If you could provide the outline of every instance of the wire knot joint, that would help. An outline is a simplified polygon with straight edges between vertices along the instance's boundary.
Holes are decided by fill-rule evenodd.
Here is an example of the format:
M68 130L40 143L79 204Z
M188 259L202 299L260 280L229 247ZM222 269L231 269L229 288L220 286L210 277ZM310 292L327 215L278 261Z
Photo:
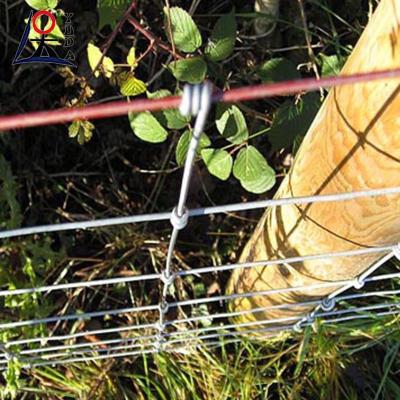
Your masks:
M326 312L332 311L334 308L336 304L336 300L333 298L327 298L323 299L320 305L322 310Z
M358 290L364 287L365 283L364 277L360 276L359 277L355 279L353 286L354 288Z
M189 218L189 210L185 207L182 215L179 215L178 212L177 208L175 207L172 212L171 215L170 220L173 227L178 230L182 230L183 229L187 226Z
M206 81L205 83L194 85L185 85L183 92L181 103L179 109L180 113L184 116L196 116L199 112L201 108L207 110L211 107L212 99L212 86L210 82Z
M173 283L175 279L176 275L173 273L168 274L167 271L163 271L160 277L161 282L166 286L171 286Z
M167 314L169 310L169 306L168 302L164 300L159 305L159 311L161 315L163 315ZM158 329L161 330L162 330L166 327L165 326L163 323L159 323L158 325Z

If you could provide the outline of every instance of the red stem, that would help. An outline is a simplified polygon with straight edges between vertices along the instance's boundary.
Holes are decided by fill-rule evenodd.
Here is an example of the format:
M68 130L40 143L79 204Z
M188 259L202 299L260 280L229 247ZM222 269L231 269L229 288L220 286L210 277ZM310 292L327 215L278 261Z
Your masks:
M0 131L6 131L16 129L64 123L73 121L77 119L85 119L94 120L125 115L130 112L156 111L171 108L177 108L181 100L179 96L151 100L147 99L138 99L131 101L117 101L104 104L89 105L78 108L66 108L0 117ZM233 89L223 92L216 92L213 97L213 102L225 102L229 103L252 100L282 95L296 94L305 91L315 91L319 89L384 79L400 78L400 68L396 69L355 74L346 76L330 77L320 79L310 78L282 82L270 84L262 84Z
M175 59L183 59L184 57L180 54L174 51L172 47L164 43L150 31L143 27L136 19L130 16L127 20L131 25L147 39L150 43L148 47L144 53L140 57L137 62L142 59L151 51L158 47L164 51L173 55Z

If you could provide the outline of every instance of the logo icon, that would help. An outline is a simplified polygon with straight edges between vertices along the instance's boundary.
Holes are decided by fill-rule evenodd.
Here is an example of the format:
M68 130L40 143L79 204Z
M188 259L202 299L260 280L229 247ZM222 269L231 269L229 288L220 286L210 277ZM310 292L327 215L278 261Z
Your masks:
M56 18L50 11L42 10L35 13L31 11L29 18L12 64L44 63L75 67L74 61L75 57L71 50L66 50L74 44L73 26L71 20L73 14L66 14L65 38L63 48L67 55L64 58L60 57L55 48L47 43L52 42L58 42L61 40L56 38L53 39L46 37L53 32L56 26ZM24 58L22 55L29 41L32 42L38 42L39 44L33 54ZM38 39L29 38L32 28L41 37ZM47 17L48 21L45 28L41 28L41 21L42 17Z

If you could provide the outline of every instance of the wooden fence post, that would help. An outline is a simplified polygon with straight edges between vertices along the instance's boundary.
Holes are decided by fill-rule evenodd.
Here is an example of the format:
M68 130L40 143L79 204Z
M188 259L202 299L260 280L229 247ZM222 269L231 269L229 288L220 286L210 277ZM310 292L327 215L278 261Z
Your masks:
M394 79L339 87L331 90L308 132L297 154L293 167L282 183L275 197L288 197L338 193L389 187L400 186L400 81ZM318 203L305 206L288 205L267 210L241 255L240 262L246 262L364 248L400 242L400 196L392 195L330 203ZM227 293L241 293L280 288L310 285L322 282L354 278L369 267L380 255L363 256L307 261L290 265L279 265L234 271L227 288ZM400 2L396 0L382 0L341 73L347 74L393 68L400 66ZM293 303L320 298L338 288L326 288L317 290L301 290L290 293L239 299L230 304L231 311L235 311L284 303ZM241 322L299 315L305 311L305 307L277 309L242 316L236 320Z

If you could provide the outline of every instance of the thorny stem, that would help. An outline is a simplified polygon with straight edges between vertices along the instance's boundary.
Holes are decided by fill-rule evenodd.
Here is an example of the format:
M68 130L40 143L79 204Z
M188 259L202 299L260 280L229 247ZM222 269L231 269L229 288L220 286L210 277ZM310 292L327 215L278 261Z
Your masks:
M183 59L184 57L175 51L172 47L168 45L163 42L150 31L145 28L134 18L131 15L127 20L131 25L147 39L150 43L148 47L144 53L139 57L138 62L142 59L149 53L157 47L172 55L177 59Z
M176 52L175 42L173 38L172 31L171 17L169 0L166 0L167 16L167 31L168 35L171 39L173 53L174 57Z
M123 15L121 19L117 24L103 46L101 46L102 50L102 54L97 64L91 73L90 78L94 76L95 72L99 69L102 64L103 60L110 48L116 37L121 30L126 21L129 17L132 12L136 7L136 0L132 0L132 2ZM85 86L82 90L79 98L77 103L78 107L83 100L88 84L86 80Z
M136 8L136 0L133 0L131 4L125 12L121 19L116 26L104 44L101 46L102 50L102 55L99 61L91 73L91 78L98 69L99 69L102 63L104 58L109 50L116 37L123 27L127 21L140 33L149 40L150 44L143 54L139 57L137 61L138 63L143 59L153 50L157 47L173 55L177 59L183 59L184 57L176 52L175 50L168 45L164 43L158 38L150 31L143 27L139 21L138 21L131 15L133 10ZM82 101L85 91L83 89L81 95L77 103L78 104Z
M298 0L298 1L301 17L302 22L306 41L308 54L311 62L313 70L317 79L320 79L320 77L316 63L316 58L313 49L311 41L310 33L308 27L307 20L304 8L303 0Z

